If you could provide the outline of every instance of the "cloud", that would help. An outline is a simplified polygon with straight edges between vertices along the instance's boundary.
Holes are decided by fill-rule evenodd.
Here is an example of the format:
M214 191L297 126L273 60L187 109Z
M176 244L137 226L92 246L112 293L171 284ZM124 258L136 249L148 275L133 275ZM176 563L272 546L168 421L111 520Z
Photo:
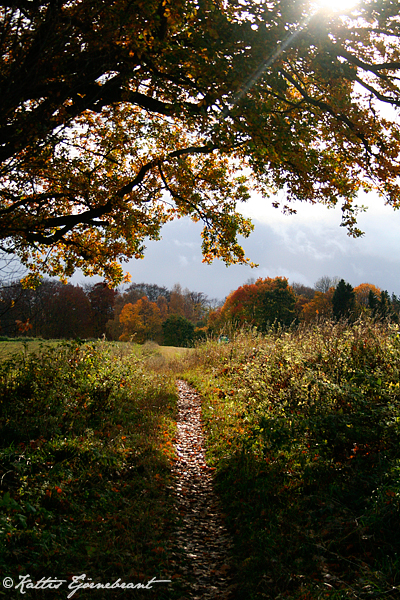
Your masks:
M185 256L181 255L178 258L179 264L181 267L185 267L188 266L189 262L187 258Z
M329 210L325 206L300 204L298 215L286 216L270 206L266 200L255 199L246 204L247 216L253 216L255 229L248 239L242 239L242 244L248 257L259 264L257 270L241 265L227 267L219 260L210 265L202 263L201 246L201 235L202 225L185 218L166 224L162 231L162 241L148 241L144 260L130 260L126 267L132 276L132 281L154 283L171 287L178 282L185 288L206 293L209 297L222 299L250 278L284 276L291 282L295 281L312 286L323 275L342 277L354 286L364 282L372 283L383 289L400 294L400 211L394 211L373 194L361 198L360 203L369 204L369 211L359 216L360 227L366 232L363 238L355 239L348 237L345 229L340 227L341 217L340 208Z
M180 248L186 247L187 248L196 248L197 246L198 245L194 242L184 242L180 240L176 239L173 240L174 245Z

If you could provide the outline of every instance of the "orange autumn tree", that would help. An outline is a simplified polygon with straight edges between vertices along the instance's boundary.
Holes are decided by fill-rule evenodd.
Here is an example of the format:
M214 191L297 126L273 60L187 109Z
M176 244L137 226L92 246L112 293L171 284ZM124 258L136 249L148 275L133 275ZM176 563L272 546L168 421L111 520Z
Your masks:
M35 274L41 272L65 278L81 267L85 275L99 274L114 285L123 280L122 260L143 257L145 239L159 239L163 224L184 215L204 224L201 243L205 262L219 257L227 263L247 262L238 237L249 235L252 227L236 208L255 189L265 196L281 190L284 195L283 210L293 212L293 200L342 206L343 223L352 235L358 235L356 198L358 190L377 190L389 205L400 206L400 123L379 111L379 105L400 106L399 78L399 32L397 3L365 0L346 12L317 11L312 0L231 1L149 0L30 0L1 3L0 122L0 249L16 256Z
M356 303L360 306L358 307L367 308L369 305L369 297L371 291L378 300L381 295L381 289L372 284L364 283L354 288Z
M309 322L318 319L332 318L333 314L333 306L332 301L335 290L332 286L328 291L324 292L316 291L313 299L303 305L301 317L305 322Z
M289 326L295 319L296 294L288 284L288 279L281 277L260 279L253 284L245 284L229 294L222 308L209 316L209 327L216 331L222 329L224 325L231 324L235 327L246 325L255 326L264 332L270 325L277 323Z
M121 312L119 319L123 326L123 332L119 339L122 341L133 341L139 343L143 343L148 340L160 341L162 334L162 319L160 310L155 302L148 301L147 297L143 297L134 304L129 303L124 306Z

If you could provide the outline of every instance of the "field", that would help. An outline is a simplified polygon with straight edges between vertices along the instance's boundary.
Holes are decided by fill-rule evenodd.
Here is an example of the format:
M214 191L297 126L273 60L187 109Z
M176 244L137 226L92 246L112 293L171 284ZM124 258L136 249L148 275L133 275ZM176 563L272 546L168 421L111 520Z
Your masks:
M61 343L57 340L48 341L31 339L29 337L26 341L22 338L15 340L11 338L6 341L0 341L0 361L5 360L15 355L23 352L26 353L39 353L44 346L55 346Z
M60 340L47 340L27 338L28 339L20 338L16 339L10 338L6 340L0 340L0 361L5 360L19 353L36 354L40 354L46 349L63 344ZM142 345L124 342L112 342L112 346L123 348L125 353L128 350L138 356L157 357L161 356L167 361L184 355L188 352L188 348L180 348L168 346L160 346L156 343L148 342Z
M0 571L18 581L19 574L29 573L34 581L50 574L67 577L84 572L97 581L121 579L145 583L153 577L172 580L172 584L161 586L156 593L129 591L132 598L188 599L180 573L185 560L172 541L176 518L171 497L177 398L174 380L183 376L203 394L203 421L207 436L208 463L215 468L215 482L233 539L238 600L291 598L296 600L398 598L400 594L399 540L400 536L400 340L398 328L384 324L360 323L351 326L328 323L288 331L273 331L262 337L256 332L236 332L225 345L209 340L193 350L105 343L56 343L33 354L24 353L0 364ZM88 591L75 594L75 598L116 598L120 596ZM42 591L28 590L24 598L44 598ZM51 591L54 598L65 597L57 590Z

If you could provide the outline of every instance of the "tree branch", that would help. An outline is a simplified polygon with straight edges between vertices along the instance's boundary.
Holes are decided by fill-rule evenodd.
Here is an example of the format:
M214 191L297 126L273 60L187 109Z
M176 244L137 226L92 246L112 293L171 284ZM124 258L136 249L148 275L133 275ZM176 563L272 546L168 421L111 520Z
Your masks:
M350 52L341 47L337 48L338 47L334 44L331 46L335 49L335 53L337 56L341 56L356 66L357 66L365 71L369 71L382 78L385 79L387 78L381 74L380 71L389 70L396 70L400 69L400 61L394 61L390 62L375 64L370 64L363 61L354 55Z
M88 224L98 227L106 225L106 221L94 221L112 212L114 205L112 198L106 203L98 207L76 214L72 214L46 218L39 222L36 227L36 231L30 230L31 226L28 222L27 228L15 226L12 233L22 233L29 242L47 245L55 244L61 241L66 241L64 236L76 226L80 224ZM119 189L114 196L119 198L123 198L132 192L135 187L142 183L147 173L154 167L159 166L163 163L188 154L201 154L213 152L215 146L193 146L177 150L167 155L164 159L160 158L155 159L142 166L133 180ZM47 235L43 232L47 229L52 229L61 227L53 235ZM62 194L58 194L53 197L62 197Z
M338 113L328 104L322 100L318 100L309 95L305 89L288 73L283 68L279 68L279 70L287 79L300 93L307 102L316 107L326 112L332 116L338 121L346 125L363 144L368 154L372 156L372 151L366 137L360 132L356 128L353 122L349 118L342 114Z
M383 102L398 106L400 107L400 99L397 100L393 98L391 98L381 93L372 86L368 84L356 75L355 79L359 84L370 92L378 99Z

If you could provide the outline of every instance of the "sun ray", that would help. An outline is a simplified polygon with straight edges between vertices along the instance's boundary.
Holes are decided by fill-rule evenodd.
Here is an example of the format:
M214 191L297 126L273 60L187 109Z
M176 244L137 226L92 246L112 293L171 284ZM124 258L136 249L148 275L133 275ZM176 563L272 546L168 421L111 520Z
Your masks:
M324 11L328 11L336 13L343 13L345 14L351 11L357 6L358 0L314 0L313 5L316 11L323 9Z

